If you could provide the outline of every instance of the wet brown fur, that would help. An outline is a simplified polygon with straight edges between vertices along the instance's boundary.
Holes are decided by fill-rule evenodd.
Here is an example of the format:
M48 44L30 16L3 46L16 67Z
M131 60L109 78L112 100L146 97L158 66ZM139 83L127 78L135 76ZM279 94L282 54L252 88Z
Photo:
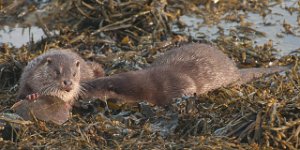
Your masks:
M215 47L203 44L194 43L170 50L156 60L150 68L138 71L134 71L118 74L108 77L99 78L94 80L89 81L83 85L86 89L86 95L90 97L92 96L104 99L112 98L127 101L133 101L146 100L154 104L163 105L168 103L173 98L185 96L191 96L194 94L202 94L217 88L234 84L242 84L251 80L254 78L261 76L265 73L269 74L275 72L284 70L287 68L280 67L275 69L267 68L238 69L233 61L231 60L223 53Z

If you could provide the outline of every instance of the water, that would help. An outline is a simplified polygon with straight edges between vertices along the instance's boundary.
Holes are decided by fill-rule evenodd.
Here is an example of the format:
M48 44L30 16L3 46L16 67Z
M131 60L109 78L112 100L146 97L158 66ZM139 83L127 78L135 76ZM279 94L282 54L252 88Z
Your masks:
M19 48L24 45L28 44L30 42L37 42L43 38L46 38L44 31L39 27L35 25L38 23L37 18L37 14L41 18L49 16L53 12L54 12L59 8L55 7L56 9L52 9L48 11L49 8L52 8L55 3L54 4L50 3L53 0L27 0L23 2L21 6L16 7L16 9L20 9L19 13L17 16L19 17L13 16L0 16L0 45L4 43L14 47ZM32 12L30 12L28 7L33 4L34 2L34 5L37 10ZM49 33L51 36L59 33L58 31L54 30Z
M276 55L281 56L287 55L291 52L300 49L300 30L297 22L298 12L291 13L284 8L289 7L299 7L296 0L290 1L286 0L280 4L270 7L271 12L264 18L258 14L247 12L247 16L244 21L250 22L254 25L251 26L252 29L265 33L265 36L256 36L252 37L253 44L258 45L262 45L272 39L274 48L278 49L279 51ZM205 35L205 39L209 40L213 40L217 38L219 30L217 26L223 27L225 33L223 34L228 35L231 30L237 30L240 25L235 22L226 22L223 20L217 25L207 25L203 24L203 19L198 17L194 15L190 16L185 15L180 18L183 22L187 24L188 28L183 31L192 36L192 37L196 39ZM285 30L283 26L284 21L292 26L292 30L294 34L289 34L285 33ZM239 13L244 14L241 10Z
M0 30L0 44L3 43L5 43L9 45L9 46L13 46L17 48L27 44L27 43L31 41L36 42L46 37L46 36L41 28L33 26L34 27L16 27L12 28L8 26L4 26L2 30Z
M251 39L255 45L262 45L270 40L272 40L275 48L280 51L276 54L280 56L286 55L293 51L300 49L300 31L297 20L299 13L297 12L290 13L289 11L284 8L289 7L299 7L296 0L286 0L279 4L268 8L272 12L267 14L265 18L256 13L247 12L247 16L244 21L250 22L254 25L250 26L255 30L265 33L265 36L251 36ZM185 15L180 18L180 19L189 26L184 30L185 33L190 35L195 38L204 37L208 40L213 40L217 38L219 29L217 26L221 26L224 30L224 34L229 35L231 30L238 30L238 27L240 27L239 23L234 22L230 22L222 20L218 25L206 25L203 23L203 19L194 15L189 16ZM13 27L5 26L0 28L0 43L7 43L18 48L26 44L32 39L34 43L45 37L45 35L42 29L36 26L28 27ZM292 25L292 30L294 34L289 34L285 33L283 26L284 21ZM239 14L244 14L246 13L240 10ZM39 14L42 15L48 15L46 12Z

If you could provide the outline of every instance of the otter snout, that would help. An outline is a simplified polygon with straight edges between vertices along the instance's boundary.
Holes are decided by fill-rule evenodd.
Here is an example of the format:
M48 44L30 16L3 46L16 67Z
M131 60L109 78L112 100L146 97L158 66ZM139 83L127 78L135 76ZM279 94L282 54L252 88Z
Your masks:
M63 84L62 89L68 92L70 92L72 89L72 81L70 80L63 80L62 84L62 86Z

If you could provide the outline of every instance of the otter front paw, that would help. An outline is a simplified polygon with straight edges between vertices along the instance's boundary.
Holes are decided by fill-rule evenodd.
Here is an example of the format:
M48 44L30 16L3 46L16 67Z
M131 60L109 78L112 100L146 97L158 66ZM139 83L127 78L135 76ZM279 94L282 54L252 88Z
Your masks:
M26 100L31 101L37 100L39 96L39 94L38 93L34 93L26 96Z

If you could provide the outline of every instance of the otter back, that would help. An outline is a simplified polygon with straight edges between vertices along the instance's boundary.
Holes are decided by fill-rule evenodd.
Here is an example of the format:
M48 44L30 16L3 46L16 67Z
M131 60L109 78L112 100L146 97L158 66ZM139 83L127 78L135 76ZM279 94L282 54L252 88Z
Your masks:
M231 60L223 53L215 47L203 44L198 44L194 43L170 50L156 60L150 68L138 71L133 71L114 75L109 77L105 77L89 81L83 85L86 89L86 96L99 97L102 99L109 98L118 99L126 101L133 101L146 100L153 103L161 105L169 103L172 98L176 98L184 96L191 96L195 94L202 94L214 89L233 84L242 83L241 81L249 81L262 75L265 73L271 73L283 70L274 68L266 69L258 69L254 68L248 69L238 69L233 61ZM243 79L245 76L246 80Z

